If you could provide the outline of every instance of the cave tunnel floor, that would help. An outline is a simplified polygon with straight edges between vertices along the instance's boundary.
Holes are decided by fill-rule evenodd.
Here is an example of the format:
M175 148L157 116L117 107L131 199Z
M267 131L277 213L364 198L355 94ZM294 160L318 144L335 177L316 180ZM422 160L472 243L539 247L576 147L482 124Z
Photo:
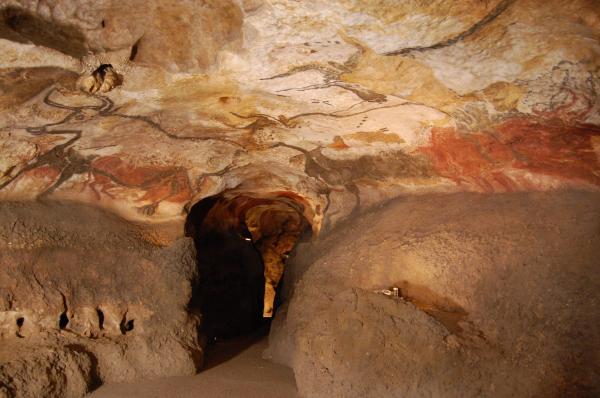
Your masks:
M91 398L161 398L165 397L182 398L202 397L221 398L237 397L254 398L271 398L279 397L294 398L299 397L296 387L294 375L290 368L267 361L261 357L268 344L267 337L258 335L247 335L216 343L219 347L219 355L214 357L215 361L211 362L210 357L204 371L194 376L170 377L136 382L104 385L90 395ZM233 351L235 354L226 359L228 353Z

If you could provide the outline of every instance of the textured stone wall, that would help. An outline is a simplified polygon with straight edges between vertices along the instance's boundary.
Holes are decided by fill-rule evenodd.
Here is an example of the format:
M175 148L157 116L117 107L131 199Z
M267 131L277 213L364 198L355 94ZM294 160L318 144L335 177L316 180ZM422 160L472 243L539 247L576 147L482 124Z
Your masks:
M463 191L503 192L598 186L598 10L595 2L502 1L488 2L356 2L168 2L52 2L3 2L5 17L2 40L2 108L0 197L7 201L46 198L77 200L114 210L126 218L146 223L183 222L185 209L200 199L231 189L264 194L291 190L311 205L316 231L354 212L403 194ZM76 29L87 53L80 58L25 36L14 14L42 21L45 29ZM92 96L76 90L76 73L84 77L102 64L111 64L123 83L108 93Z
M599 315L594 309L600 301L598 269L600 212L598 193L572 192L518 193L487 195L459 193L396 201L348 223L317 245L298 248L289 268L293 272L287 275L288 303L277 316L270 335L270 353L273 359L293 367L300 394L309 397L424 397L595 396L600 390L598 356L600 352ZM393 287L399 288L399 298L384 294Z
M136 227L98 209L74 203L43 203L26 204L13 202L0 205L0 342L0 391L10 397L55 396L77 397L105 382L119 382L170 375L194 374L201 366L202 350L197 331L199 319L187 311L196 274L195 252L191 239L182 239L165 248L157 247L144 240Z

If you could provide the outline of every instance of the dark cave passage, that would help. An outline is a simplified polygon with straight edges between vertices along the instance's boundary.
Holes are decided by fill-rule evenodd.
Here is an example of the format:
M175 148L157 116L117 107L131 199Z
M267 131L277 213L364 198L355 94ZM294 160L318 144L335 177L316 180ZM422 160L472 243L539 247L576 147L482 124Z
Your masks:
M241 195L227 198L223 196L206 198L191 208L186 225L186 234L194 238L197 253L198 277L190 304L191 311L201 314L200 334L211 342L218 340L251 335L263 335L268 332L271 318L280 301L284 263L307 224L297 204L287 199L273 199L255 198Z
M209 340L236 337L250 332L258 328L263 322L262 313L264 289L264 269L261 256L247 236L212 219L213 215L209 214L218 198L208 198L195 206L190 213L188 221L188 233L193 234L197 253L198 277L190 304L192 310L202 314L201 331Z
M263 320L262 315L264 288L263 264L260 254L253 246L251 241L247 241L232 231L200 230L196 242L199 279L195 289L191 305L202 314L202 332L209 337L225 338L238 336L249 332L259 327Z

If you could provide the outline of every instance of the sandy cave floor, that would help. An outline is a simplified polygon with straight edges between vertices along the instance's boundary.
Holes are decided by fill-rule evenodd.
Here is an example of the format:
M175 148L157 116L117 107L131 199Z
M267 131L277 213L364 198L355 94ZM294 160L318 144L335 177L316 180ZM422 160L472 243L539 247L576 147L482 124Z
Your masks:
M115 398L126 397L137 398L170 397L175 398L202 397L219 398L223 397L274 398L293 398L298 397L295 380L292 370L284 366L273 363L263 359L262 354L268 344L268 336L246 336L217 343L217 347L208 357L204 371L194 376L162 378L150 381L146 380L132 383L107 384L87 396L91 398Z

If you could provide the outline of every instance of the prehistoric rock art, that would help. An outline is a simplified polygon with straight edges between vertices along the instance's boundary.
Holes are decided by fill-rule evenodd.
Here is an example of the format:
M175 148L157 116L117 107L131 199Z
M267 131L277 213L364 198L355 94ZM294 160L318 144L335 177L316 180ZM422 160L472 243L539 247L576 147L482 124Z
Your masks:
M325 394L316 374L308 375L305 364L315 362L342 396L349 371L332 353L333 346L369 368L370 347L388 344L385 351L407 360L407 367L397 367L398 380L409 380L414 369L435 374L439 383L456 383L461 376L430 365L442 350L459 351L462 343L443 317L460 318L478 350L444 356L441 363L477 378L456 363L484 357L505 361L502 395L519 395L521 383L506 363L525 369L535 362L570 385L522 391L533 396L597 390L598 382L582 370L589 361L567 347L579 345L576 333L555 333L556 341L494 338L509 320L499 308L514 311L514 301L495 292L469 296L442 277L439 285L416 271L429 269L429 256L420 257L411 276L362 285L358 270L332 275L329 281L354 308L319 307L314 313L335 315L367 337L350 352L345 348L355 343L332 324L311 323L310 330L322 330L318 341L301 333L304 302L307 314L324 288L288 254L333 238L356 218L395 199L408 200L417 195L441 208L436 220L462 209L454 220L470 220L468 202L433 200L438 195L476 193L507 198L542 191L564 204L558 191L597 192L600 188L600 17L597 1L522 0L409 1L341 0L146 1L0 0L0 221L0 391L7 396L80 396L102 383L198 372L208 337L234 335L275 320L277 346L289 345L278 354L295 368L301 393L317 396ZM515 259L516 241L476 239L463 230L428 243L445 251L446 237L463 242L468 253L501 252ZM565 346L564 356L539 354L550 361L574 363L562 373L523 352L536 343ZM361 252L361 270L370 275L396 274L396 265L377 269L374 253ZM407 395L459 395L459 384L450 394L419 378L422 390L403 390ZM412 336L422 342L427 363L397 353L410 348ZM390 328L376 328L372 323L388 322L383 314L392 314L405 337L395 341ZM430 236L428 229L389 249L390 256ZM573 318L556 320L572 330L590 329L588 318ZM386 374L375 394L392 397L397 387ZM410 208L378 223L415 222ZM502 388L490 369L472 384ZM521 308L531 308L539 319L554 309L526 301ZM397 286L402 297L395 301L372 291ZM516 335L538 324L523 321L505 329ZM570 221L560 218L555 227L578 233ZM572 198L570 210L590 199L584 194ZM468 263L465 274L477 279L476 265ZM568 292L578 292L578 281L569 279ZM486 342L467 324L480 325ZM551 246L549 242L531 242L542 251ZM581 288L595 304L594 288ZM459 261L449 251L446 265ZM360 385L352 393L369 396ZM509 200L519 213L522 202ZM493 350L513 350L508 357ZM487 256L481 268L496 261ZM520 231L534 226L516 223ZM562 245L572 244L550 233ZM526 278L519 287L532 288Z

